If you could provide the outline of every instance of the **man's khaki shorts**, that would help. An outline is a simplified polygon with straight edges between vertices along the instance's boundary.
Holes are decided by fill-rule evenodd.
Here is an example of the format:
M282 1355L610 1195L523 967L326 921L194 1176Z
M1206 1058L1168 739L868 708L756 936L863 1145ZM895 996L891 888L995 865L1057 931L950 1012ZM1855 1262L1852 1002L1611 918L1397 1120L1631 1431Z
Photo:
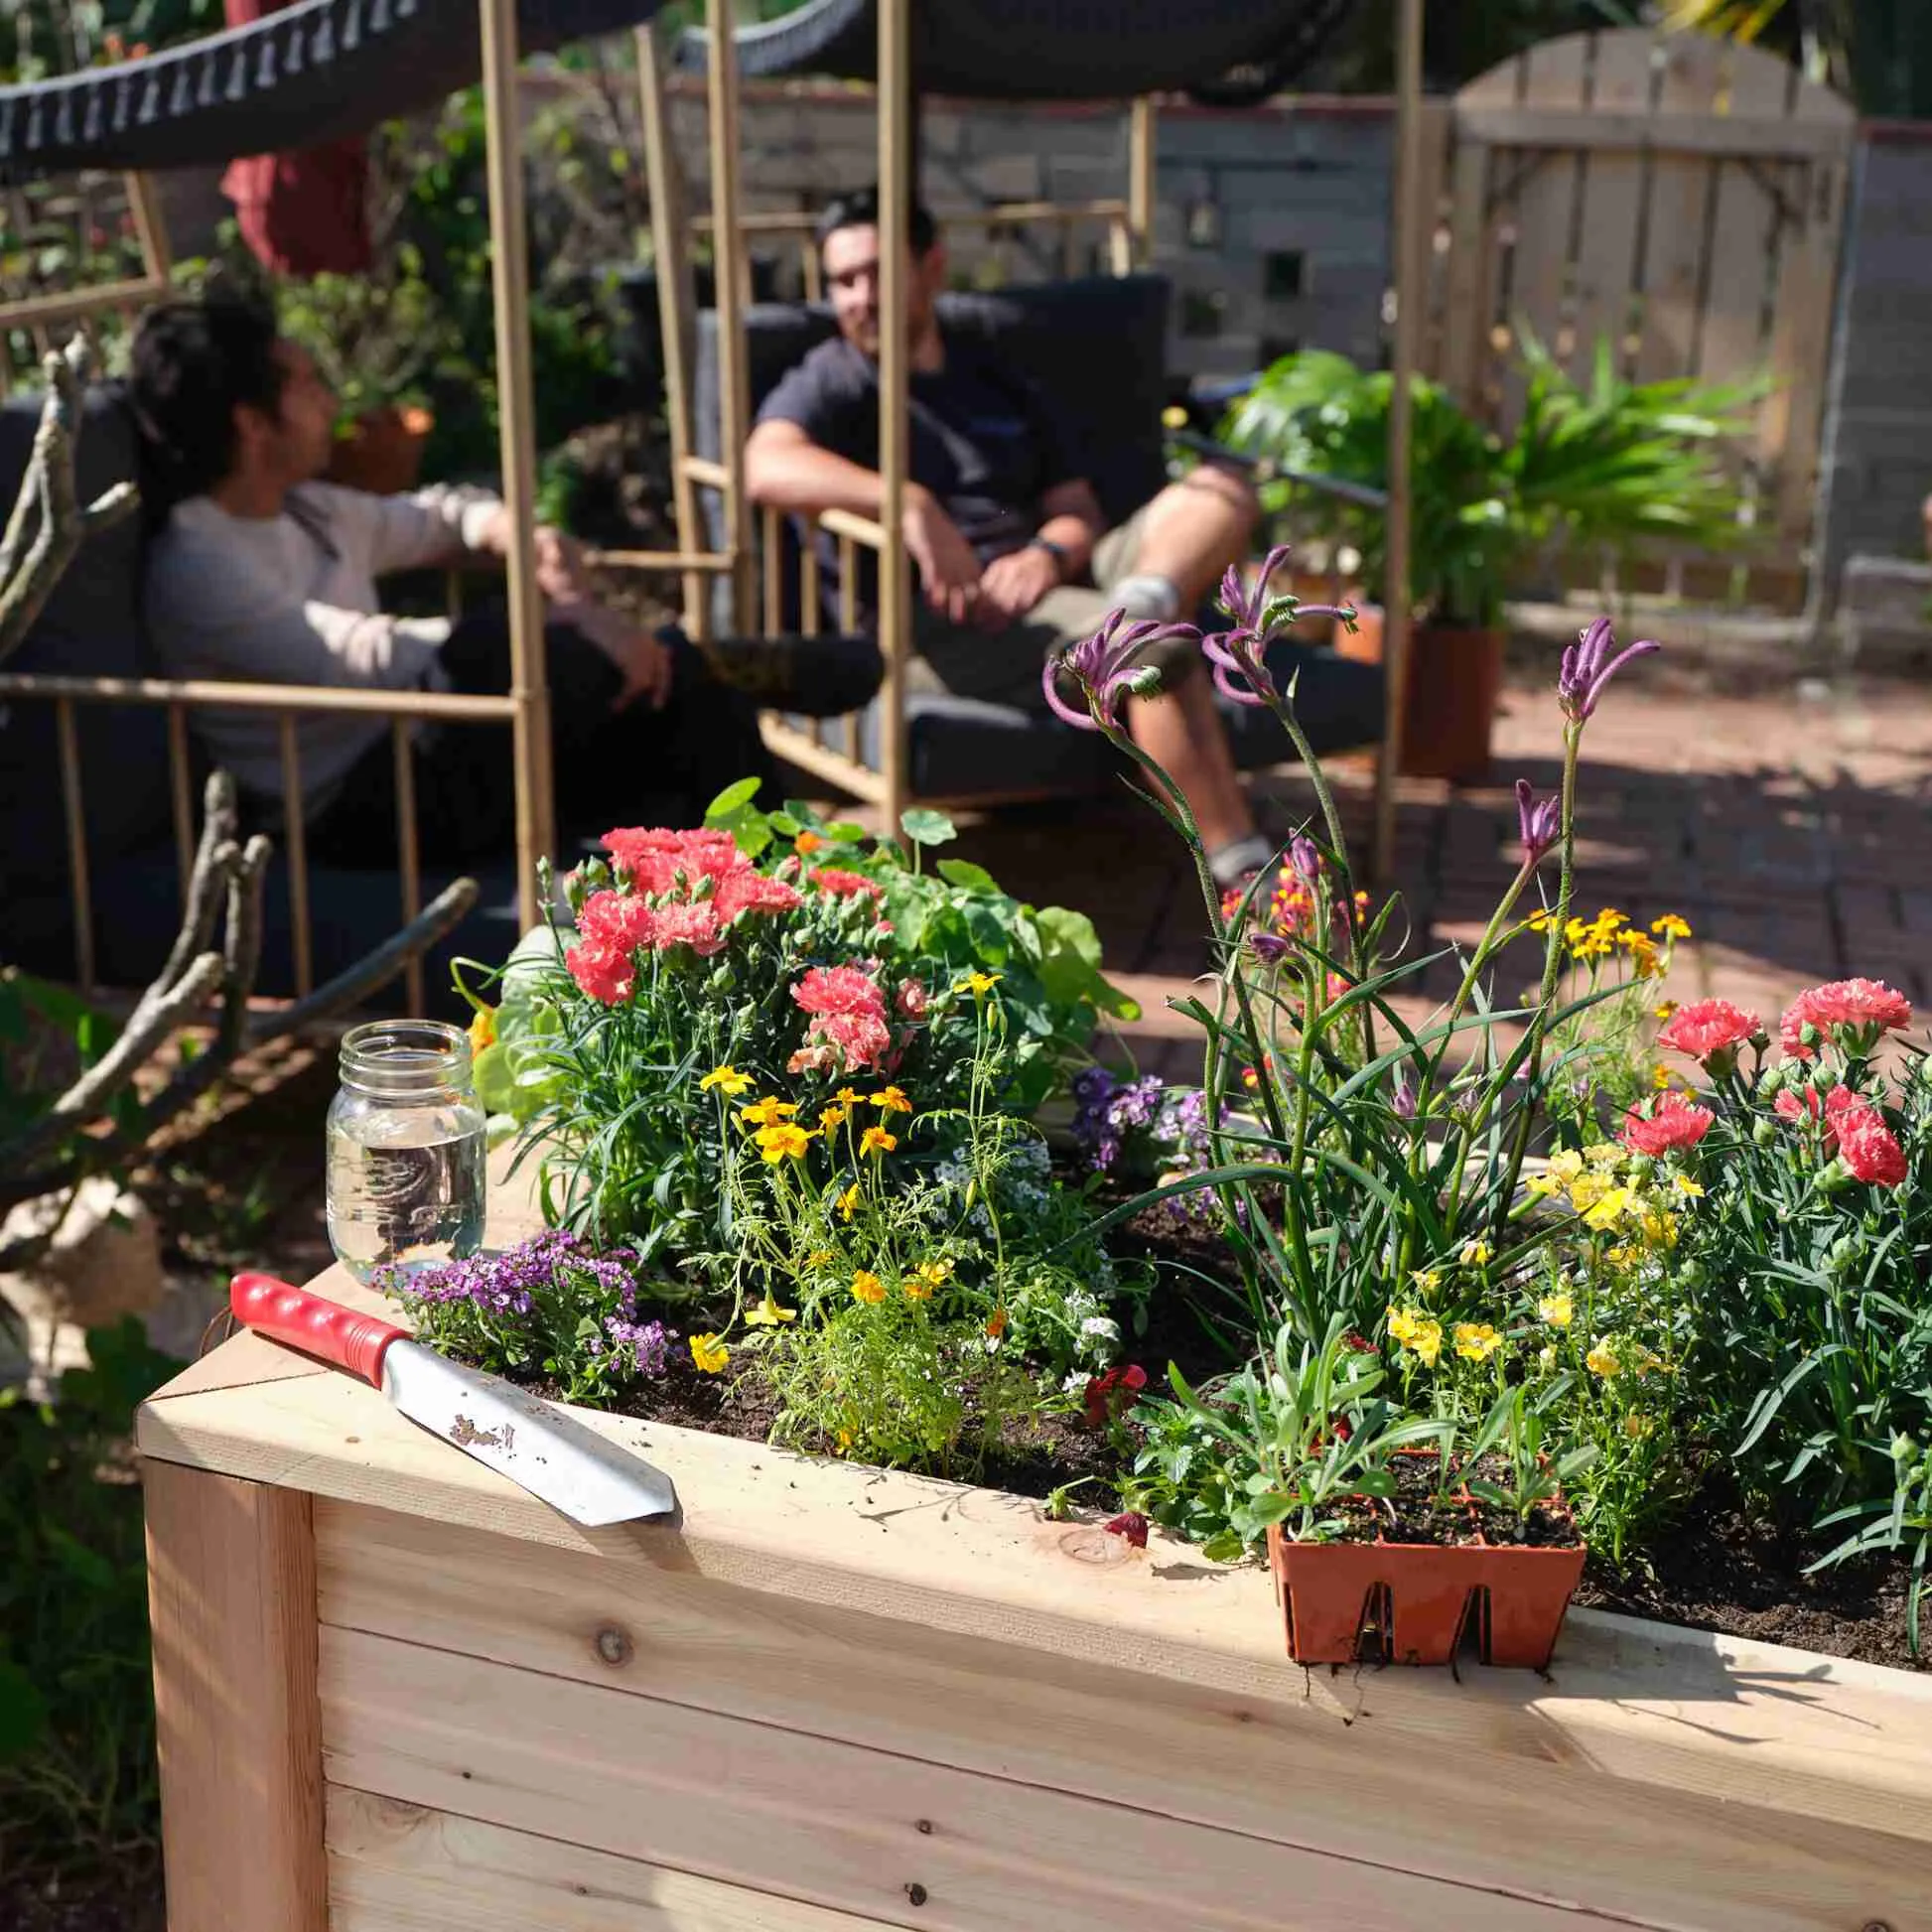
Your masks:
M1049 592L1032 612L1003 630L988 632L969 622L960 624L931 610L915 592L914 656L907 669L908 690L938 692L1041 712L1047 709L1039 680L1047 653L1096 632L1115 607L1109 591L1136 570L1147 512L1145 507L1100 537L1091 556L1091 585L1064 585ZM1160 666L1170 685L1191 666L1197 654L1190 644L1158 645L1142 659Z

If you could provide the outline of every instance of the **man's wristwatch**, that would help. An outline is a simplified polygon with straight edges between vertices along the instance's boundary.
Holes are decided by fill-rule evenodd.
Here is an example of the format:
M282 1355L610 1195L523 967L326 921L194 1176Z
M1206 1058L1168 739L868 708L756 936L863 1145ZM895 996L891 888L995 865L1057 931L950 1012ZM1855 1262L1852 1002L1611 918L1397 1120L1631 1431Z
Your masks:
M1029 539L1028 547L1043 550L1053 559L1059 580L1063 585L1068 579L1068 554L1065 548L1057 543L1040 535L1035 535Z

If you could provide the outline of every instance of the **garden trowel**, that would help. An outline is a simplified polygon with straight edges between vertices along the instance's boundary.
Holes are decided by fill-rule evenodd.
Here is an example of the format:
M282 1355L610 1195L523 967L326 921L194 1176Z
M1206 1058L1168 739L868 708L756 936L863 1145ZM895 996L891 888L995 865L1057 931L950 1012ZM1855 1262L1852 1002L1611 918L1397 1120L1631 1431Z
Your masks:
M343 1369L377 1387L400 1413L588 1528L675 1512L678 1501L665 1474L552 1404L497 1377L449 1361L413 1339L407 1330L266 1275L245 1272L231 1281L231 1307L239 1322L275 1341Z

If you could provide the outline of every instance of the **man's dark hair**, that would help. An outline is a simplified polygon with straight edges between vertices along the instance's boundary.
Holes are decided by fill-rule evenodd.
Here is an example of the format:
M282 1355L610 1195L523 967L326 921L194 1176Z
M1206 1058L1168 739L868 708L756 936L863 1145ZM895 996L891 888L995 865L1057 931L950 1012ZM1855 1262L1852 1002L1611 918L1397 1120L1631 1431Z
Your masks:
M816 225L816 242L821 249L833 233L845 228L864 226L878 227L880 223L879 195L876 187L867 187L835 198L823 208ZM915 200L908 213L908 233L913 255L922 258L937 242L937 225L930 211Z
M152 510L207 491L227 476L234 463L236 437L233 414L237 405L250 405L272 416L278 413L286 374L275 353L279 331L271 305L237 293L163 304L146 314L132 346L129 395L148 455L144 492Z

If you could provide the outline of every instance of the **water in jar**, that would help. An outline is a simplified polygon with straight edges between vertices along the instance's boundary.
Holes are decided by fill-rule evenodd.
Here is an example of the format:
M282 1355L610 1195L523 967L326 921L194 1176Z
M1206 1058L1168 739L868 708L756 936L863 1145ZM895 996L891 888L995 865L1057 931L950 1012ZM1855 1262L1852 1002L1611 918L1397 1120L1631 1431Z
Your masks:
M342 1085L330 1109L327 1128L327 1211L331 1243L339 1259L357 1280L366 1282L377 1268L396 1267L413 1272L476 1253L482 1243L485 1204L485 1121L473 1087L470 1043L465 1034L439 1021L370 1022L349 1031L342 1044Z

